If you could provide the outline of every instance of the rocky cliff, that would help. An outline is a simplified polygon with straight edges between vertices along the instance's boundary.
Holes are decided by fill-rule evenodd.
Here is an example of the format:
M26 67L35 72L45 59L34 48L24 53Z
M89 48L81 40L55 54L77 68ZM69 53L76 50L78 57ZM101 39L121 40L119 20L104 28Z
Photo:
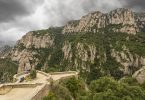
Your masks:
M114 29L114 31L119 32L125 32L129 34L136 34L138 31L143 29L145 22L144 24L145 19L144 14L139 14L135 13L131 10L130 9L120 8L122 9L117 9L105 14L98 11L96 12L94 12L82 17L81 20L77 21L72 21L68 23L65 27L63 31L63 33L82 32L94 32L99 31L100 28L103 28L108 26L109 25L120 25L118 24L122 25L117 29Z
M20 62L19 63L19 71L29 70L30 69L35 68L35 67L38 63L39 59L37 57L33 57L38 54L37 50L35 49L48 48L49 48L53 46L55 44L53 44L54 39L52 38L47 34L46 34L39 36L38 35L42 33L39 33L39 32L35 34L34 32L28 32L30 33L26 33L28 34L24 36L21 40L17 41L16 45L11 54L12 54L12 60Z
M54 71L75 70L80 71L80 75L88 81L95 78L106 75L113 76L118 79L126 75L133 75L138 81L143 82L145 78L141 76L145 76L144 72L145 60L145 35L144 30L145 22L144 24L145 14L139 14L135 13L129 9L121 8L110 12L105 14L97 11L84 16L79 20L67 22L69 23L63 27L58 27L50 28L45 30L33 31L28 33L20 40L19 40L14 48L11 52L11 57L13 61L18 61L19 65L19 71L22 71L32 69L37 69L47 71L45 72Z

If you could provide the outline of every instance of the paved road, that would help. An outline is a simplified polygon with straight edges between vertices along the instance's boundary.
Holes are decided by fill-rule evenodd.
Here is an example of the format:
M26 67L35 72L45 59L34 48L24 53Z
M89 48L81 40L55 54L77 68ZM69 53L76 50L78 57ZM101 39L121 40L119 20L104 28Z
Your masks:
M30 74L25 74L23 75L22 75L17 78L18 80L17 79L16 83L20 83L21 82L21 78L25 77Z
M32 97L45 86L43 85L39 86L38 86L34 88L14 88L9 92L5 95L0 95L0 100L31 100Z
M50 77L48 77L42 74L38 73L37 74L37 78L35 80L27 82L25 83L31 83L29 84L34 83L42 83L42 85L39 85L33 88L13 88L11 91L4 95L0 95L0 100L31 100L31 98L41 90L46 84L51 84L46 80ZM54 79L52 80L58 80L62 78L74 75L76 74L61 74L59 75L52 75L50 76Z

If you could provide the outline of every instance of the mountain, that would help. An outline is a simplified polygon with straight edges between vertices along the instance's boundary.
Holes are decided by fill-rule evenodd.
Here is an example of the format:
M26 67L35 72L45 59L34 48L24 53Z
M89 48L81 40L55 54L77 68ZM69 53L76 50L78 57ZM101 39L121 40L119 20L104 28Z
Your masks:
M106 14L99 12L99 11L91 13L87 15L82 17L81 20L77 21L73 21L68 23L65 27L63 31L63 33L81 32L91 32L95 33L95 32L99 31L100 28L104 28L110 25L117 25L121 26L116 29L113 29L115 33L116 32L125 32L129 34L136 34L137 31L139 31L137 27L136 20L133 12L129 9L121 8L122 9L117 9L110 12Z
M4 47L6 45L13 47L14 46L16 42L14 41L0 41L0 47Z
M18 67L17 63L13 62L9 59L1 59L0 57L0 83L11 82L13 82L13 76L17 73Z
M7 56L8 56L8 55L12 49L14 47L15 43L14 41L0 41L0 57L3 58Z
M80 20L70 21L65 26L61 27L50 27L49 29L43 30L33 31L29 32L18 41L17 42L13 50L11 51L10 56L13 61L17 61L19 64L18 72L31 69L35 69L42 70L46 72L57 71L76 70L80 72L80 76L84 78L88 82L89 82L102 76L112 76L116 79L119 79L125 76L132 76L137 79L141 83L143 83L145 79L145 36L145 13L136 13L129 9L121 8L112 11L108 13L102 13L98 11L94 12L82 17Z
M11 82L13 81L13 75L17 73L18 67L19 66L15 63L10 60L12 59L9 59L9 54L13 48L15 44L15 42L13 41L0 41L0 83Z

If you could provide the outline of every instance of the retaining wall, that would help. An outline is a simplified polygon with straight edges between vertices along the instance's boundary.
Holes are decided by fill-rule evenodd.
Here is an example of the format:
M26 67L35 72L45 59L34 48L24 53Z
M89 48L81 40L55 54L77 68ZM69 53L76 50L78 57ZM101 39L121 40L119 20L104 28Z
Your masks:
M22 83L24 84L20 83L21 84L17 83L18 84L15 83L13 84L5 84L0 86L0 95L3 95L9 92L11 89L16 88L34 88L39 85L43 85L41 83L29 84Z
M3 95L9 92L10 90L11 92L12 86L6 86L4 85L0 87L0 95Z
M50 74L40 71L37 71L37 73L39 73L47 77L50 77Z
M44 96L47 96L50 88L50 84L45 84L45 85L34 97L30 100L42 100ZM52 75L56 75L67 74L73 74L75 75L65 77L61 77L60 79L55 81L55 83L58 83L62 80L73 77L75 76L76 78L78 74L79 73L74 71L70 71L68 72L57 72L49 73L50 75L48 76Z
M53 72L48 74L52 75L56 75L67 74L74 74L78 75L78 72L74 71L69 71L65 72Z
M48 94L50 86L50 84L45 84L45 85L34 97L30 100L43 100L43 96L44 97Z

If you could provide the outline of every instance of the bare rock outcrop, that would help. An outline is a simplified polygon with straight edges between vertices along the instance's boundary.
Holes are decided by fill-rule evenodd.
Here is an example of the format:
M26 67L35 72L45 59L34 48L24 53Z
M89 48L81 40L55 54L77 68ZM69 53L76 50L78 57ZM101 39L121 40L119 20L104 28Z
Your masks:
M13 61L17 61L19 63L19 67L18 71L20 72L26 70L34 69L38 63L39 61L40 60L36 57L35 56L35 55L39 55L38 52L35 51L35 49L46 48L48 48L54 45L54 39L52 38L48 35L47 34L42 36L38 36L39 33L36 34L38 35L34 34L32 33L34 32L30 32L28 33L20 40L19 40L14 48L11 52L11 58Z
M142 31L145 32L145 13L134 13L135 15L135 21L137 25L138 29L138 31Z
M103 28L108 26L109 25L119 25L120 23L121 27L119 29L115 29L114 31L121 32L125 32L129 34L136 34L137 30L136 28L136 24L134 16L134 14L130 9L120 8L121 9L117 9L110 12L111 13L104 14L98 11L96 12L94 12L82 17L80 20L81 21L72 21L67 24L64 28L63 33L81 32L96 32L99 28Z
M49 47L53 45L53 41L54 41L48 34L41 36L42 35L39 36L40 33L38 33L34 34L33 32L29 32L29 33L26 34L28 35L23 36L21 40L18 41L16 45L20 45L21 43L24 47L28 48L32 48L30 47L34 46L34 48L45 48Z

